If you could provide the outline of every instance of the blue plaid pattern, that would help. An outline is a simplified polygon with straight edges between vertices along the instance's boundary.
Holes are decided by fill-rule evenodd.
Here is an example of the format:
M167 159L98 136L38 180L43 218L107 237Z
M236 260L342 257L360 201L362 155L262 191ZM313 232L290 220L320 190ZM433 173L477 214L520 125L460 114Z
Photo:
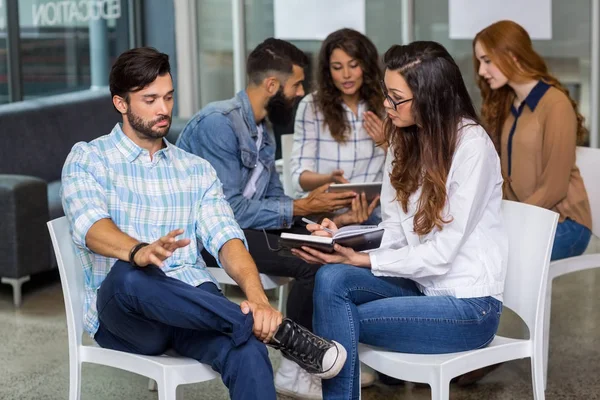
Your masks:
M73 240L76 245L83 264L85 279L84 328L93 337L99 326L96 298L97 291L116 260L93 253L86 245L85 237L91 226L100 219L109 218L125 233L141 241L151 243L175 229L182 228L186 231L179 238L196 238L186 247L178 250L164 262L163 271L169 276L195 286L208 281L218 284L208 271L200 253L203 246L218 260L218 251L229 240L236 238L245 241L243 233L234 218L233 213L223 194L220 181L209 163L172 145L165 140L166 147L155 153L151 160L148 151L139 147L122 132L121 125L117 124L109 135L103 136L89 143L80 142L73 147L63 167L61 196L64 210L71 227Z
M376 146L364 127L363 115L368 109L367 104L361 100L358 109L358 116L354 114L349 107L343 104L350 129L347 141L340 145L331 135L329 128L324 123L324 115L317 108L312 94L309 94L300 102L296 114L291 164L292 180L295 192L295 197L302 197L307 194L300 188L299 179L302 172L309 171L324 174L328 174L337 169L344 169L344 176L352 183L376 182L382 180L385 154L381 148Z

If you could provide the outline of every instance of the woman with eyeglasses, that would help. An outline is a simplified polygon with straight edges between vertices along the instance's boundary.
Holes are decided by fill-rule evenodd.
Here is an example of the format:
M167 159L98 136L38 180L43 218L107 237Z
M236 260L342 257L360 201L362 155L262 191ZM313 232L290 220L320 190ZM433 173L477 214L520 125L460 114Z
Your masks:
M323 43L320 51L317 69L316 92L307 96L300 102L296 115L293 149L291 159L292 179L297 197L301 197L311 190L329 183L360 183L381 181L385 156L385 142L383 132L383 97L379 86L382 75L376 47L366 36L352 29L341 29L330 34ZM378 203L377 198L368 204L365 195L355 197L350 211L334 216L334 221L339 225L364 223L374 211ZM377 210L368 223L379 223Z
M405 46L392 46L385 54L385 105L388 118L385 125L386 139L389 147L384 174L381 201L384 235L381 247L366 254L336 244L334 253L327 254L306 247L293 253L309 262L325 264L317 274L314 296L314 332L343 344L348 352L347 362L338 376L322 383L323 399L360 399L358 342L397 352L427 354L450 353L485 347L494 338L500 318L508 252L508 242L501 215L502 181L500 162L492 141L479 123L458 67L444 47L434 42L415 42ZM330 236L321 228L338 229L331 220L323 220L320 225L312 224L307 226L315 235Z

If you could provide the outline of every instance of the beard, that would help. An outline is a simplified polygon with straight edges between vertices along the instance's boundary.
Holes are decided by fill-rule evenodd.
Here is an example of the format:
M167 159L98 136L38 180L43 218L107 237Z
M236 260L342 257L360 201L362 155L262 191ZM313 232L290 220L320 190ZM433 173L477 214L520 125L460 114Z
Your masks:
M140 138L147 139L157 139L164 138L168 134L171 124L171 117L165 115L151 121L146 121L139 116L132 112L131 107L129 107L126 114L130 125L140 136ZM157 128L158 130L153 129L156 124L165 120L169 123L164 127Z
M280 87L276 94L272 97L269 100L266 107L268 118L274 125L287 126L292 120L295 107L299 99L298 97L288 98L284 95L282 86Z

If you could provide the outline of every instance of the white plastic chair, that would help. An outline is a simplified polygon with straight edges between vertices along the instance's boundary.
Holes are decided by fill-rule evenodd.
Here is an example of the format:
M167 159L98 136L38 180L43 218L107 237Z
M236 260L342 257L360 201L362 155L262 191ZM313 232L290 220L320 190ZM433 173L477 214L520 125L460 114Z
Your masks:
M546 209L520 203L503 201L503 216L509 239L509 256L503 303L521 317L529 329L530 339L515 339L498 336L485 348L464 352L436 355L406 354L380 350L363 344L359 344L359 356L361 361L376 370L390 376L408 381L426 383L431 386L433 400L449 400L450 379L463 374L487 366L515 359L531 358L533 394L535 400L544 400L543 373L543 321L548 270L558 214Z
M600 253L577 256L551 262L549 267L546 306L546 310L544 332L544 387L546 387L547 381L549 346L549 337L551 313L552 283L555 278L571 273L585 270L600 267ZM577 163L586 188L591 209L592 219L592 234L600 238L600 149L581 147L577 147Z
M72 241L68 222L65 216L47 223L57 260L62 286L67 319L70 373L70 379L69 400L76 400L80 399L81 375L81 367L84 362L109 366L131 372L151 378L158 383L159 400L183 400L183 394L180 385L202 382L214 379L219 375L208 366L190 358L164 356L146 356L111 350L93 346L82 345L83 323L84 281L82 264L76 253L75 245Z
M284 192L287 196L294 197L294 190L292 182L291 164L290 163L293 144L294 138L294 134L285 134L281 136L281 144L282 148L281 151L283 164L282 173L283 178L282 180Z
M278 310L283 313L285 312L285 306L287 294L287 285L293 278L281 277L260 274L260 277L264 290L279 289L278 298ZM212 276L222 285L232 285L237 286L237 284L223 269L216 267L209 267L208 269Z

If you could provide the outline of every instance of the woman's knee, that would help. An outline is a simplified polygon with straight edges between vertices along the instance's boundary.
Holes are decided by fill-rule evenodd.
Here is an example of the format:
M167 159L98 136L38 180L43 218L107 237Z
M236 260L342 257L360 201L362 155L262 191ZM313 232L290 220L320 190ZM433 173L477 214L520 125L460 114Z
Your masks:
M355 275L360 274L361 270L356 267L343 264L329 264L321 267L318 271L316 276L315 291L315 297L319 292L319 295L330 294L339 294L347 292L352 283L356 281Z

